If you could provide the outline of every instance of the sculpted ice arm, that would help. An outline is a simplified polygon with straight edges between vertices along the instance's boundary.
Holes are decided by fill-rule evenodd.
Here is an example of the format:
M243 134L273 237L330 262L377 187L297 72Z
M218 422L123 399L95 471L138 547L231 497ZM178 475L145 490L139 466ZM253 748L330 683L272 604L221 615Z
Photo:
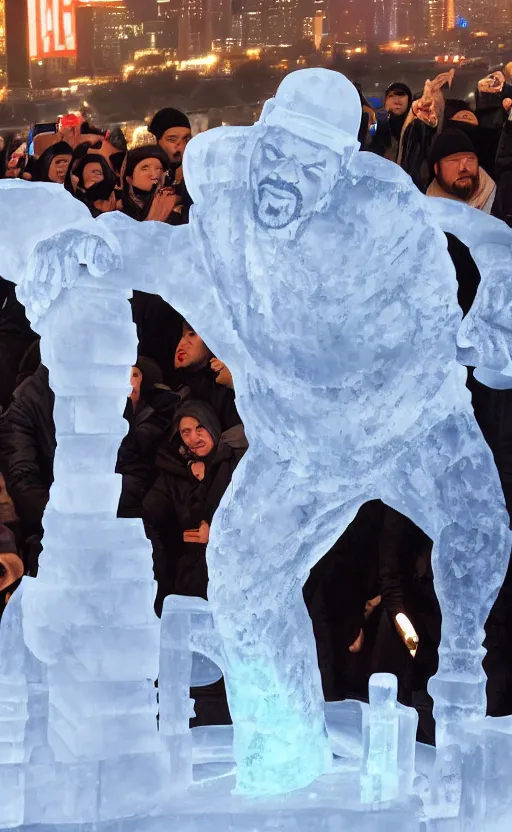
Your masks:
M491 386L503 386L499 380L500 374L512 376L512 284L510 280L512 269L512 230L504 223L489 215L452 200L429 199L429 208L445 232L450 232L468 246L479 271L481 280L475 300L469 313L461 324L457 338L459 362L467 366L474 366L483 371L492 371L496 379L491 383L492 373L486 373L485 383Z
M139 223L119 212L113 212L97 218L63 225L43 239L39 236L18 285L18 297L27 307L27 312L33 324L57 297L62 289L72 287L77 280L80 265L85 265L91 275L115 285L129 297L131 290L139 290L160 295L182 314L200 331L213 317L218 306L217 294L204 266L198 246L194 242L190 226L172 227L160 222Z
M118 212L102 215L96 222L104 239L114 238L120 255L122 264L115 277L125 289L139 290L160 295L200 331L204 329L203 322L208 323L217 300L213 283L208 274L190 225L172 226L159 222L149 222L139 223Z
M86 206L58 185L50 183L31 183L20 180L1 180L0 185L0 275L17 284L17 296L24 303L30 300L28 313L34 312L34 318L38 317L65 284L65 278L60 268L54 268L49 272L43 269L44 274L38 275L34 255L36 249L43 253L42 262L47 263L48 257L47 241L58 236L63 242L62 251L66 250L66 244L73 240L78 250L77 240L90 238L94 233L95 223Z

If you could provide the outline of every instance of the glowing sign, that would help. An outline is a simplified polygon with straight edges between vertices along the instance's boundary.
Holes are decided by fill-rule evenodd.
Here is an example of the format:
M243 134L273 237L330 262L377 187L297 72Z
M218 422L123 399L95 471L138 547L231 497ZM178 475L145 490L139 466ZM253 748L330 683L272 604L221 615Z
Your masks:
M29 49L31 58L41 60L46 58L69 57L76 57L76 40L74 0L28 0L29 32Z
M456 19L456 27L459 28L467 28L468 26L468 21L464 17L458 16Z

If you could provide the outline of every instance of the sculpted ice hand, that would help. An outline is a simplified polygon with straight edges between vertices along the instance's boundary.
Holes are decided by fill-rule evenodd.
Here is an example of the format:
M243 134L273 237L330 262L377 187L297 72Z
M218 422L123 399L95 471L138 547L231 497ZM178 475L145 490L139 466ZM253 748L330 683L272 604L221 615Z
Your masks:
M80 230L71 229L61 232L53 237L38 244L29 259L26 275L18 284L17 293L19 300L27 307L27 312L33 325L60 293L62 289L68 289L76 284L81 266L86 266L89 273L94 277L99 277L120 268L122 261L117 243L112 247L105 239Z
M64 287L72 285L76 280L80 263L86 265L92 275L103 275L118 263L119 248L115 239L93 220L87 207L58 185L50 183L29 183L18 180L0 181L0 194L3 210L0 228L0 275L17 283L17 296L26 305L28 314L34 323Z

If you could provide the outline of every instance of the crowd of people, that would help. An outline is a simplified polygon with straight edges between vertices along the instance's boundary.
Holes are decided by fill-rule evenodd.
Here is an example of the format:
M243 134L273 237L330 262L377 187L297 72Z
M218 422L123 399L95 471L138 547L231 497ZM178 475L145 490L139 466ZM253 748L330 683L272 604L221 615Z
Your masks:
M248 445L230 371L185 320L159 296L135 291L130 302L138 339L138 352L131 374L131 391L124 413L128 429L119 449L116 470L123 480L117 516L141 518L152 549L156 590L155 613L160 616L165 596L179 594L206 597L208 582L206 552L212 518ZM326 699L366 698L369 674L378 670L396 673L401 701L419 710L419 739L433 743L435 729L427 683L436 670L442 618L435 592L430 539L410 521L378 500L366 504L329 553L314 567L303 592L312 619ZM474 105L450 96L453 70L430 80L416 97L404 82L392 83L386 90L383 106L375 112L356 83L361 101L360 149L383 156L402 167L427 197L459 200L512 224L512 88L503 71L495 71L479 82ZM188 222L191 203L181 165L192 130L186 114L169 107L157 112L148 126L154 142L130 150L121 129L100 130L78 115L65 116L55 125L33 130L26 141L0 138L0 177L59 184L86 205L93 217L118 209L138 221L156 221L177 225ZM47 369L41 362L38 335L33 331L11 283L0 278L0 612L25 574L36 578L44 539L44 513L51 489L56 443L52 393ZM512 634L511 569L486 625L488 712L493 715L512 714L512 667L507 641ZM466 376L477 420L495 458L510 513L512 509L512 465L509 457L512 435L512 390L490 390L478 383L469 367ZM458 299L463 315L470 311L481 277L468 249L452 235L446 235L458 282ZM218 711L207 720L223 721Z

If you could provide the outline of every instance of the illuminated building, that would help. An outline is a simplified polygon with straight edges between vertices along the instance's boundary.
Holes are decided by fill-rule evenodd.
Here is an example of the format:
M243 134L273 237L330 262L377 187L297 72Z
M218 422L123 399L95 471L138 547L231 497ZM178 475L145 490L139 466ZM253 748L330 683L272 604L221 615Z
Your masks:
M200 57L206 53L211 52L213 39L211 5L211 0L182 0L182 6L179 24L178 51L178 59L183 60Z
M157 20L156 19L158 15L157 6L157 0L123 0L127 9L132 15L135 22L140 23Z
M79 0L76 7L77 65L77 74L89 76L120 73L122 66L126 63L133 49L138 31L133 14L129 11L121 0Z
M241 13L237 9L236 13L233 9L232 18L231 33L233 41L237 46L241 47L243 42L243 17Z
M5 70L6 50L5 23L5 0L0 0L0 67L3 72Z
M232 4L231 0L210 0L211 5L210 10L211 16L212 36L214 41L225 42L231 38L232 14Z
M509 30L510 26L510 16L511 8L509 0L457 0L457 4L456 11L466 22L469 27L474 31L480 30L500 34Z
M176 50L178 47L178 36L182 5L182 0L158 0L158 18L163 22L168 48Z
M265 9L264 28L264 43L269 46L290 45L295 43L301 38L301 21L299 13L299 4L298 0L267 0Z
M325 19L323 10L317 10L313 19L313 37L315 48L318 52L321 47L324 30L324 21Z
M375 8L377 4L371 0L365 3L360 0L330 0L328 14L329 33L335 42L344 42L356 39L366 40L367 35L370 40L374 39Z
M353 28L344 32L345 36L353 36L357 34L364 37L365 30L368 34L368 39L379 45L409 37L421 37L424 33L424 0L373 0L370 5L371 17L365 26L363 19L364 7L358 1L352 3L353 21L359 16L362 25L359 30ZM453 11L453 0L431 0L431 2L451 5Z
M262 45L264 36L264 4L263 0L246 0L242 8L242 45L245 47L250 47Z
M314 38L314 17L306 17L302 19L302 36L304 39L313 40Z
M5 0L5 23L6 57L8 84L9 88L28 88L30 84L30 69L28 43L28 13L27 0Z
M449 30L455 28L455 9L454 0L428 0L428 32L431 37L436 37Z

